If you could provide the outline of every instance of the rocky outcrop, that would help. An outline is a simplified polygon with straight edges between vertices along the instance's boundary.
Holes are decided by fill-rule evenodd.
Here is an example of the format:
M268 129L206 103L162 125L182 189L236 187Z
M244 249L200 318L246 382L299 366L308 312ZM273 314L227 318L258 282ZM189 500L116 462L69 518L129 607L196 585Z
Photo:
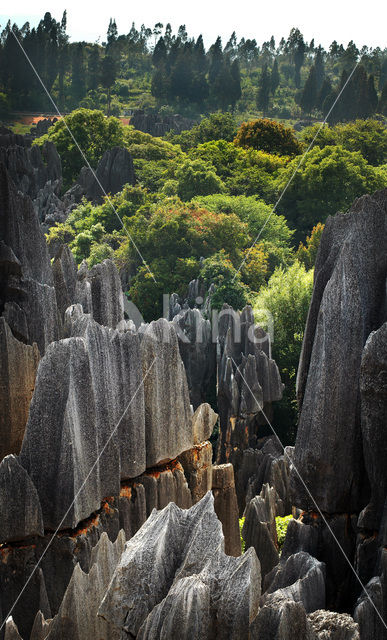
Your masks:
M220 432L217 455L217 462L236 462L233 450L243 451L256 440L258 425L266 421L262 412L271 415L270 403L281 398L283 389L277 365L271 358L270 338L259 326L255 326L251 307L246 307L240 315L225 304L219 316L218 402L220 421Z
M142 110L138 110L131 116L130 123L134 128L154 136L164 136L167 132L172 130L176 133L181 133L181 131L191 129L195 124L194 120L184 117L178 114L170 116L151 113L146 114Z
M102 263L95 265L89 270L85 261L81 265L78 271L76 280L74 297L71 303L77 303L81 304L84 312L90 314L99 324L113 328L123 328L124 315L123 296L122 288L120 278L116 267L111 259L106 259ZM74 283L71 273L66 281L73 289Z
M235 488L233 465L229 464L213 466L212 473L212 489L214 497L214 507L216 514L222 525L223 532L225 543L225 554L237 557L241 555L241 541L240 536L238 507Z
M242 531L242 535L247 548L254 547L260 562L262 579L278 564L279 560L275 518L276 514L276 495L275 490L268 485L264 485L260 495L252 499L247 506L245 512L245 519Z
M307 619L306 613L301 603L285 599L279 595L269 604L262 607L259 611L257 616L250 627L250 640L317 640Z
M0 163L4 164L18 190L27 195L33 200L38 196L40 190L49 182L53 186L53 190L58 196L62 182L62 175L61 162L55 146L51 141L46 141L42 147L36 146L30 146L12 145L5 147L0 147Z
M29 473L38 491L42 507L45 529L71 528L97 510L104 497L119 494L120 479L135 477L146 469L144 402L139 340L136 334L115 332L99 325L88 316L80 315L72 321L72 337L50 345L44 358L40 361L34 394L20 460Z
M179 456L179 460L184 470L185 477L187 478L188 485L191 492L192 499L192 503L195 504L212 488L212 478L213 474L212 459L213 452L211 442L205 441L200 444L196 445L188 451L184 452Z
M175 458L181 453L192 447L193 443L192 425L187 382L184 368L179 351L176 333L172 325L166 319L161 319L143 328L141 332L140 354L144 379L145 415L146 449L146 466L150 467L162 461ZM210 433L204 437L208 438Z
M7 323L4 318L0 318L0 377L1 381L0 390L0 460L9 453L19 453L21 446L28 417L29 405L33 392L39 359L39 351L36 344L30 346L21 342L14 337Z
M307 613L309 613L325 607L325 565L308 554L304 552L299 552L280 562L265 578L265 591L262 601L268 603L279 596L285 599L291 599L302 604Z
M41 146L30 146L30 139L24 138L23 140L15 139L11 136L4 146L0 146L0 161L7 169L17 189L22 193L29 196L32 200L39 221L49 226L56 221L64 221L66 216L65 207L59 196L62 185L62 173L61 162L55 146L51 141L47 141Z
M318 610L308 615L309 624L315 635L316 640L360 640L360 638L363 640L363 636L359 634L359 628L356 622L352 619L350 615L344 613L340 614L333 612L322 610ZM376 640L376 636L372 636L372 637Z
M314 288L305 334L298 376L298 395L301 410L295 452L295 464L314 499L323 511L333 513L360 511L364 506L369 491L365 480L361 424L360 375L363 348L371 332L379 327L385 319L385 286L387 270L387 190L369 196L365 196L356 201L349 213L337 215L326 222L315 267ZM293 479L295 504L301 508L314 508L310 495L294 473Z
M387 493L387 471L386 466L387 452L386 431L387 418L387 321L378 330L371 333L365 345L362 355L360 377L361 405L361 427L363 439L364 457L367 474L371 487L371 498L370 502L360 515L358 526L370 530L378 530L381 521Z
M97 615L98 608L108 586L111 578L124 549L125 539L124 531L120 531L115 543L110 541L106 533L103 533L96 546L92 549L89 572L83 572L79 564L76 565L58 613L50 623L48 639L53 640L60 640L71 637L75 640L93 640L97 638L105 638L111 640L119 640L119 635L107 622Z
M221 525L214 512L212 495L210 491L203 499L188 511L182 511L171 502L163 511L154 511L140 531L127 544L99 610L99 615L121 632L123 637L165 639L173 637L173 630L178 628L180 638L223 639L242 639L248 636L249 625L256 615L260 590L259 566L253 549L237 559L224 555Z
M15 456L9 455L4 458L0 464L0 511L2 515L0 526L0 543L22 540L37 535L44 535L44 530L40 503L36 489L28 475Z
M41 354L51 341L58 339L58 315L51 266L45 241L30 198L18 193L5 167L0 164L0 236L3 240L0 244L0 273L1 277L0 294L0 312L5 318L15 336L27 344L37 343Z
M68 245L61 245L53 260L52 267L57 305L62 322L64 320L66 309L76 302L76 298L75 294L77 281L77 266L73 255ZM84 312L90 312L85 307Z
M173 317L173 322L176 326L177 333L179 340L179 347L181 356L185 367L191 402L195 409L208 398L211 385L215 386L216 366L216 344L213 340L211 324L209 320L204 318L199 309L185 309Z
M293 447L288 447L284 449L276 437L272 436L260 439L256 443L256 448L249 448L244 450L239 458L238 470L236 474L236 487L240 512L241 517L246 506L252 498L260 493L264 484L274 488L277 494L276 507L276 515L283 516L290 514L292 509L289 490L290 474L290 463L293 453Z
M106 194L114 195L123 189L125 184L135 185L136 179L132 157L125 148L114 147L105 152L98 164L96 170L92 171L89 167L82 167L78 180L75 185L68 190L64 195L63 200L66 206L80 202L83 197L96 203L102 202Z

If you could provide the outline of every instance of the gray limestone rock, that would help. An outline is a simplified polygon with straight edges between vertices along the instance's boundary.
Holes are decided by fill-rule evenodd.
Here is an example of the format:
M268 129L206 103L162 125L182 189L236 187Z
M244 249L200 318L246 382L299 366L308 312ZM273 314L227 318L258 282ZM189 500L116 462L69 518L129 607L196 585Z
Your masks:
M77 277L77 266L73 254L67 245L61 245L53 261L52 267L56 294L57 306L62 319L63 321L66 309L75 302L75 293Z
M184 470L184 474L187 479L188 485L191 492L192 500L192 504L196 504L212 487L212 456L213 452L211 442L205 441L183 453L179 456L179 460Z
M160 319L144 327L141 336L140 353L144 378L145 411L146 455L146 466L151 467L163 461L174 459L181 453L192 447L192 424L186 375L179 351L177 338L175 330L171 323L164 319Z
M363 438L364 455L367 473L371 486L371 500L360 516L358 526L370 530L378 530L387 493L387 470L386 466L387 452L386 432L387 418L387 321L376 331L371 333L364 347L361 364L360 384L361 396L361 426Z
M4 458L0 464L0 511L2 515L0 523L0 543L24 539L36 535L44 535L42 514L38 496L36 489L25 470L19 463L17 458L12 454Z
M279 563L265 578L265 593L262 597L262 601L266 604L279 595L285 599L291 599L302 604L307 613L309 613L325 607L325 565L303 551L291 556L286 560Z
M48 640L61 640L65 638L72 638L76 640L94 640L99 637L108 640L119 640L120 636L116 629L97 615L99 605L103 597L118 562L124 549L125 539L124 531L121 531L115 543L111 542L105 532L92 551L90 571L84 574L78 563L75 568L58 613L51 622L48 636Z
M18 629L12 617L12 616L7 619L5 627L5 639L3 640L23 640L19 633Z
M129 332L121 333L102 327L87 316L81 315L72 322L72 337L50 345L45 356L40 362L34 395L31 404L29 418L20 460L31 476L41 500L45 528L73 528L82 520L99 509L102 499L107 496L119 496L120 479L135 477L145 470L145 449L144 400L138 336Z
M242 535L247 548L254 547L261 565L262 579L279 563L279 557L277 544L275 520L276 510L276 497L275 490L264 484L260 495L252 499L248 504L245 511L245 519L242 531Z
M5 319L0 317L0 377L1 381L0 390L0 460L9 453L19 453L21 446L28 417L28 411L34 387L39 358L39 351L36 344L30 346L21 342L14 337Z
M216 362L216 345L212 338L212 331L210 321L205 319L199 309L186 309L174 316L173 320L178 336L180 353L185 367L190 396L191 403L195 409L208 398L209 388L212 382L215 382Z
M71 204L79 202L83 196L97 203L102 202L105 194L113 195L122 190L125 184L135 185L136 179L132 157L125 148L113 147L105 152L98 164L94 173L89 167L83 167L75 185L64 194L63 199L67 207Z
M214 508L217 515L222 524L223 533L225 541L225 551L227 555L237 557L241 555L241 543L239 525L239 519L238 506L235 489L233 465L229 464L213 466L212 473L212 489L214 497Z
M234 451L248 448L252 439L256 438L258 424L267 422L262 412L270 415L270 406L272 402L282 398L283 387L277 365L271 357L270 337L259 326L254 324L252 308L248 306L239 314L230 307L225 304L219 315L218 356L218 404L220 420L220 435L218 443L217 463L233 462L237 474L240 466L236 464Z
M329 611L318 610L308 615L308 620L316 636L316 640L359 640L364 637L359 635L359 628L352 618L349 614L341 613L341 614ZM375 640L376 640L376 636L372 636Z
M204 403L199 405L192 417L192 427L194 444L198 445L210 438L219 415L216 414L208 403Z
M46 620L44 616L41 611L38 611L31 631L30 640L46 640L50 630L52 619Z
M29 344L36 342L42 354L47 345L58 338L58 317L51 265L44 237L30 198L18 192L4 166L0 164L0 236L2 240L0 256L0 309L16 337Z
M321 509L326 513L359 512L367 500L368 488L365 478L362 446L360 384L360 373L363 348L370 333L386 320L385 287L387 268L387 190L357 199L348 214L338 214L326 222L316 262L313 294L306 327L298 375L298 394L301 411L296 443L294 462L306 485ZM292 481L296 507L315 509L310 496L294 473Z
M209 619L208 610L212 610L211 623L202 639L241 639L247 637L249 625L257 614L260 591L260 579L259 564L252 549L239 559L224 556L221 525L215 515L212 495L210 491L203 499L189 510L183 511L171 503L162 511L154 512L132 540L128 542L100 608L99 614L123 633L122 637L157 638L168 638L173 620L179 623L179 637L185 638L198 637L199 630L204 629ZM192 598L195 608L188 603L187 598Z
M78 272L75 288L75 293L72 302L81 304L84 312L90 314L100 325L121 329L124 321L123 293L120 278L116 267L111 259L107 259L102 263L94 265L89 271L85 262L81 266Z
M250 627L250 640L316 640L315 636L308 621L305 610L301 603L285 599L279 594L269 604L262 607Z

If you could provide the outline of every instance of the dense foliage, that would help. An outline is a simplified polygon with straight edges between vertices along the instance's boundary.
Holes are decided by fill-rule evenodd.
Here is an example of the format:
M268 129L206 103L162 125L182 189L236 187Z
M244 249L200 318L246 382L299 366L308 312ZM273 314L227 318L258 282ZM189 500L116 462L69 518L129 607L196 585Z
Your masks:
M134 24L127 34L119 34L116 22L111 19L107 28L106 41L101 43L69 42L66 11L59 22L47 11L37 28L31 28L28 22L19 27L8 22L0 35L0 109L6 114L10 110L52 110L52 105L30 68L12 33L16 35L60 109L66 111L79 107L104 109L108 115L127 115L132 108L161 109L166 115L178 112L195 117L216 110L234 110L240 121L261 115L287 119L298 119L303 116L318 118L327 113L344 86L344 94L330 115L330 123L368 117L376 113L387 115L387 49L364 47L359 50L352 40L345 46L334 40L327 50L313 40L307 43L299 29L294 28L277 43L273 37L259 45L255 39L237 38L235 31L225 44L219 38L206 50L201 36L194 40L182 24L174 34L170 24L156 23L153 28L143 25L138 30ZM349 77L359 59L361 63L348 82Z
M275 409L276 413L275 418L279 434L290 438L296 436L291 427L296 423L297 410L295 389L297 370L310 300L313 286L313 270L308 271L296 260L287 270L281 267L277 268L269 280L268 284L260 290L256 300L254 310L256 319L264 324L268 322L268 311L273 325L273 356L278 364L285 387L283 399L277 404Z

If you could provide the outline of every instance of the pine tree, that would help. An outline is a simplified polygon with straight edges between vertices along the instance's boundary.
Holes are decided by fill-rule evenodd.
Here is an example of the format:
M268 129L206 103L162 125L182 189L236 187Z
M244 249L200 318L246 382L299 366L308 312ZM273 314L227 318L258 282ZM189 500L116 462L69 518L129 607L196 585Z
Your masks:
M266 115L268 111L270 98L270 90L271 88L270 75L268 71L267 65L265 64L262 69L262 70L259 82L256 100L257 107Z
M316 108L323 112L325 115L324 107L324 103L327 97L331 94L332 90L332 85L330 79L326 76L318 93L316 101ZM329 112L329 107L328 110Z
M152 57L152 62L155 67L159 67L161 65L165 66L167 58L167 50L165 44L164 38L160 37L154 49Z
M101 85L107 89L107 115L110 116L111 94L111 88L114 84L116 79L116 63L113 57L106 53L102 60L101 71Z
M314 65L311 68L303 90L300 101L300 105L304 113L310 114L315 106L317 97L317 92L316 71Z
M271 73L270 84L271 92L273 96L274 96L280 82L280 78L277 59L275 59L274 62Z
M381 94L378 105L378 111L382 114L386 116L387 116L387 80L382 89Z
M88 62L87 85L88 90L96 90L98 86L99 82L99 66L100 62L99 49L98 45L94 44L90 50L88 56Z
M86 93L86 84L85 80L86 76L85 72L84 51L82 43L76 43L73 47L72 57L71 88L71 95L73 99L73 103L77 106Z
M314 64L315 70L316 84L317 92L319 92L322 86L324 80L325 74L325 70L324 59L321 44L317 50L315 55Z
M371 114L375 113L378 103L378 96L375 87L375 79L373 74L371 74L368 79L368 97L371 109L371 111L370 116Z
M234 60L231 65L230 70L231 79L232 81L230 85L230 102L233 111L235 108L236 102L240 99L242 94L241 89L241 80L239 64L238 60Z

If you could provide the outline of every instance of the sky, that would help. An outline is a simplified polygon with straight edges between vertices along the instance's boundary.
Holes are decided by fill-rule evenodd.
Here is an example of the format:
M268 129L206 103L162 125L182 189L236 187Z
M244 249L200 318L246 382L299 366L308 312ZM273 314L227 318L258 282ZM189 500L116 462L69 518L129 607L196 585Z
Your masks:
M138 29L142 23L152 28L156 22L170 22L175 32L180 24L185 24L189 35L196 37L201 33L208 48L220 34L224 44L235 29L238 38L255 38L260 45L274 35L277 42L282 36L287 37L291 28L295 26L299 28L307 41L315 38L315 44L322 44L326 49L334 39L345 45L352 39L359 47L365 44L372 47L386 48L387 3L382 0L375 0L369 4L358 0L327 0L320 3L313 3L309 0L275 0L271 2L244 0L237 2L198 0L187 2L176 0L146 0L142 2L115 1L107 2L72 0L51 0L46 4L24 0L18 0L15 10L10 14L4 13L5 7L0 7L0 24L2 29L9 18L20 26L27 21L34 27L48 10L59 21L64 10L67 9L68 21L67 33L72 41L83 40L90 42L105 41L110 16L116 20L119 33L127 33L133 21ZM11 5L7 3L8 11Z

